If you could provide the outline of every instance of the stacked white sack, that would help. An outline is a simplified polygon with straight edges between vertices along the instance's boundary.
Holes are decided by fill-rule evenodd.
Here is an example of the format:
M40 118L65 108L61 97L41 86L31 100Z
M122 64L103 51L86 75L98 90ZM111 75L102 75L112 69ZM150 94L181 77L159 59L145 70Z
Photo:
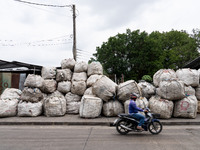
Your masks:
M176 71L177 77L182 81L188 86L197 87L199 84L199 74L197 70L193 69L189 69L185 68L186 69L180 69Z
M0 98L0 117L9 117L16 116L17 112L17 108L20 96L22 92L21 91L21 90L13 88L8 88L6 89L5 89Z
M58 91L53 92L55 93L50 94L45 98L44 105L44 111L46 116L49 117L56 117L65 115L66 111L66 100L63 94Z
M105 102L103 105L103 114L107 117L113 117L117 116L117 115L122 113L124 112L124 108L122 104L123 103L118 102L120 101L114 100L116 101L110 100L112 101Z
M41 71L41 75L43 79L55 79L56 77L56 67L43 67Z
M181 100L176 101L175 103L173 116L176 117L192 118L196 118L198 105L198 102L195 96L193 95L189 96L187 96L187 97Z
M158 96L152 96L149 101L149 106L151 111L154 113L160 114L160 118L166 119L170 119L172 116L174 105L175 104L171 101L164 99L162 99Z
M119 100L123 102L124 102L129 99L130 99L130 95L131 93L135 93L141 96L142 95L141 90L136 81L132 80L128 80L130 81L127 81L118 85L117 88L117 95Z
M40 88L43 93L45 93L49 94L54 92L55 91L56 91L57 86L57 82L55 81L56 75L57 72L56 67L43 67L41 73L43 80L44 78L42 85L42 87Z
M142 92L142 96L148 98L149 98L153 95L155 95L156 89L152 84L145 81L140 81L138 84L138 85L140 88Z
M24 85L25 87L23 90L20 98L21 100L18 106L18 116L30 116L34 117L38 116L42 114L43 98L43 94L41 90L39 89L42 89L46 91L51 90L52 90L52 86L49 90L49 83L48 85L50 79L44 80L41 76L32 74L29 74L25 81ZM50 83L52 82L51 80ZM55 85L54 88L55 90Z
M100 116L102 110L103 102L100 98L89 95L84 95L81 100L80 109L79 113L80 117L87 118L95 118Z
M69 59L65 59L61 61L61 68L64 69L69 69L73 70L76 63L76 61L72 58L67 58Z
M30 117L34 117L38 116L42 114L43 101L38 101L40 102L35 103L24 101L21 100L18 104L18 116L22 117L23 116Z
M173 78L177 78L176 73L174 70L170 69L161 69L157 71L153 76L153 82L156 87L158 87L161 81L165 80L169 80Z
M95 95L101 99L106 102L111 99L116 95L116 90L117 84L115 83L110 79L106 76L103 75L102 77L93 84L93 87L92 91Z
M66 113L69 114L79 114L80 103L81 101L81 96L74 94L70 92L69 92L65 95L66 103Z
M159 85L159 88L156 89L156 93L163 98L169 100L179 100L185 97L185 87L183 82L176 79L169 79L171 80L161 81Z
M101 62L93 62L88 65L87 75L89 76L97 74L98 75L103 75L103 68L101 64L99 63Z

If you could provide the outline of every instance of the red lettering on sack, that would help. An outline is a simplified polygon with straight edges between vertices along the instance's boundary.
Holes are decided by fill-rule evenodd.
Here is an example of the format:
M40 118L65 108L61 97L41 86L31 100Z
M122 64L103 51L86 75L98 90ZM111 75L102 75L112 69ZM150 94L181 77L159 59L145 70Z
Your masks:
M163 73L169 73L169 71L168 70L164 70Z
M182 101L181 104L181 110L182 110L186 111L187 110L189 106L189 102L185 101Z

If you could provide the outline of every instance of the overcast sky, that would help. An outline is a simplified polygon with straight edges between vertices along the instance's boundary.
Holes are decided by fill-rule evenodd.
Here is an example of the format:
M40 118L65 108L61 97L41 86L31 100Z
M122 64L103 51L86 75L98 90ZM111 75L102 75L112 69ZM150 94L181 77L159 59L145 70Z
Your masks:
M153 31L171 31L172 29L177 30L185 30L189 33L192 33L192 29L199 28L200 30L200 21L199 16L200 0L22 0L25 1L42 4L57 5L68 5L75 4L76 8L77 46L78 52L78 61L88 61L92 54L96 52L96 47L107 41L109 37L114 36L119 33L125 33L127 29L145 31L149 33ZM24 3L13 0L0 0L0 59L7 61L17 61L39 65L46 66L60 66L61 61L66 58L72 58L73 27L72 20L72 11L71 7L49 7Z

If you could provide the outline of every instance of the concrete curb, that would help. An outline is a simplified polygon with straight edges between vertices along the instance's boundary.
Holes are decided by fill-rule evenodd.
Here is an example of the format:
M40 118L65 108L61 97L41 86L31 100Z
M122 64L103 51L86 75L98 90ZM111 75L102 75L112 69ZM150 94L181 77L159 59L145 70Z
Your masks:
M70 125L85 126L114 126L113 123L114 122L0 122L0 125ZM200 122L177 122L179 121L175 122L162 122L162 121L160 122L164 125L170 126L171 125L200 125Z
M0 125L75 125L79 126L81 125L88 126L86 125L90 126L88 125L95 126L112 126L112 123L100 122L96 123L98 122L0 122Z
M80 118L79 115L64 115L66 116L58 117L47 117L43 116L33 117L16 117L0 118L0 125L69 125L90 126L113 126L113 124L114 120L118 117L102 117L91 119L84 118ZM200 125L200 115L199 113L195 119L181 118L173 118L166 120L168 119L159 119L163 125Z

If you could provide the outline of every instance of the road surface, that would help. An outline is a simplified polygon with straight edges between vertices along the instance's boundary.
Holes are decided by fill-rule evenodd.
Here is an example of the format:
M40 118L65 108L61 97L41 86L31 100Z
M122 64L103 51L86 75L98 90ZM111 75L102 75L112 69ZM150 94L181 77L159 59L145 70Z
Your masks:
M115 129L115 127L99 126L0 126L0 150L130 150L193 150L200 150L200 126L164 126L163 131L158 135L153 135L148 132L136 133L132 132L127 135L120 135Z

